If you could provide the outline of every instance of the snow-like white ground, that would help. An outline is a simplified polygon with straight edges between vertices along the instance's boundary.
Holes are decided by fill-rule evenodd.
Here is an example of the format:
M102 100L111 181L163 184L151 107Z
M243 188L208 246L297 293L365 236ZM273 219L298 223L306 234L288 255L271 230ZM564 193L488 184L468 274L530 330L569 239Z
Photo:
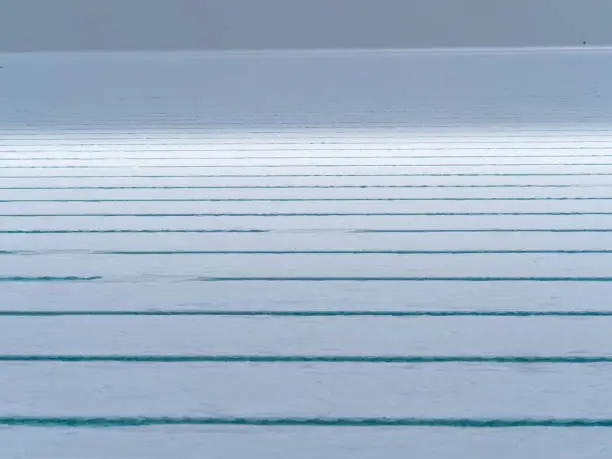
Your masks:
M609 458L612 447L609 385L612 381L612 128L612 52L605 50L580 50L399 52L0 54L0 456L10 458L334 458L423 457L432 458Z

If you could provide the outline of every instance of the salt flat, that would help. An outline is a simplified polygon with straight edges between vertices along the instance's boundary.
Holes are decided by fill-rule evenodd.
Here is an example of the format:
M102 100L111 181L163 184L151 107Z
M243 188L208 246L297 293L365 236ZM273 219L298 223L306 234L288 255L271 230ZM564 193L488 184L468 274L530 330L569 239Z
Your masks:
M7 458L81 458L404 457L407 452L430 458L609 457L611 416L606 385L612 374L609 297L612 292L612 102L610 50L586 48L488 51L191 53L61 53L0 55L0 420L0 445Z

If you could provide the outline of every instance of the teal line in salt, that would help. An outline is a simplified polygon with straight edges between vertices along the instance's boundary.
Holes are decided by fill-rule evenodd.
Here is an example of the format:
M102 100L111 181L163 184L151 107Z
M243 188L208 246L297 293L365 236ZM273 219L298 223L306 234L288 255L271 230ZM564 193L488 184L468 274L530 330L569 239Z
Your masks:
M88 252L92 254L107 255L312 255L416 255L468 255L491 254L612 254L612 249L553 249L549 250L541 249L476 250L454 250L449 250L199 250L149 251L109 250ZM13 252L9 251L5 254L18 254L22 253L32 255L46 252L26 251L17 251ZM50 253L57 253L55 250Z
M509 159L520 158L534 158L534 155L509 155L504 155L378 155L358 156L354 155L336 156L329 156L325 155L315 156L286 156L276 155L272 156L268 155L246 156L187 156L167 157L145 156L118 156L96 157L5 157L0 159L0 161L93 161L126 160L130 161L151 160L171 161L182 160L228 160L293 159L307 159L311 160L322 159L411 159L454 159L477 158L505 158ZM552 154L538 154L536 158L601 158L612 157L610 154L569 154L564 155ZM189 151L196 152L200 150L163 150L166 151Z
M536 317L612 317L612 311L576 310L561 311L501 310L497 311L485 310L427 310L409 311L387 310L327 310L321 311L311 310L196 310L110 310L0 310L0 317L29 317L112 316L189 316L252 317L344 317L519 317L523 318Z
M442 276L416 277L394 277L390 276L384 277L336 277L324 276L264 277L201 277L190 279L191 281L214 282L612 282L612 277L590 277L568 276L512 276L508 277L488 276L468 276L460 277Z
M295 177L529 177L562 176L566 177L595 176L612 176L612 172L578 172L574 173L397 173L375 174L217 174L163 175L51 175L45 176L23 175L5 175L4 178L37 179L68 179L72 178L87 179L98 179L103 178L107 179L122 178L138 179L139 178L252 178Z
M607 233L612 232L612 228L561 229L553 228L537 228L533 229L513 228L489 229L381 229L373 229L338 231L341 233L355 233L359 234L378 233L435 233L528 233ZM0 230L0 234L107 234L124 233L129 234L134 233L139 234L190 233L196 234L201 233L207 234L208 233L270 233L274 230L254 229L249 230L229 229L210 230L206 229L130 229L104 230L88 229L86 230Z
M545 163L540 162L536 163L438 163L416 164L388 164L381 163L359 164L251 164L243 165L239 164L223 165L213 164L209 165L195 164L187 165L183 164L165 165L148 165L144 164L138 165L138 169L151 169L170 168L177 169L181 168L198 169L243 169L266 168L338 168L346 167L355 168L376 168L383 167L396 168L405 167L409 168L428 167L516 167L539 166L557 167L602 166L612 166L612 163L603 163L599 162L589 163ZM0 169L121 169L130 168L129 164L124 165L36 165L0 166Z
M582 140L573 140L581 145L571 146L511 146L497 145L493 146L489 143L482 142L472 145L461 143L445 142L452 145L437 146L432 142L429 147L416 144L376 148L376 144L365 143L361 144L341 144L328 144L329 148L319 148L326 145L310 145L299 143L291 144L287 147L273 147L267 145L265 149L237 148L238 144L225 144L233 148L202 148L202 144L146 144L146 152L198 152L202 153L209 152L243 152L247 153L260 152L272 153L277 152L308 152L349 151L353 152L364 151L387 152L420 151L418 152L432 151L502 151L609 151L610 146L585 146ZM120 148L108 149L100 149L100 143L76 143L72 144L54 144L54 148L61 148L88 147L87 151L92 153L115 152ZM8 154L21 152L32 153L48 153L48 149L41 149L41 145L8 145L3 146ZM127 152L142 151L142 143L121 144L113 143L111 147L140 147L136 150L122 150ZM522 157L532 157L540 155L528 154ZM179 147L201 147L199 148L177 148ZM204 145L205 147L214 146L214 144ZM605 156L596 154L592 156ZM564 155L573 157L574 155Z
M392 233L495 233L605 233L612 232L612 228L588 228L584 229L544 228L527 229L519 228L493 228L489 229L375 229L351 230L346 231L340 229L340 233ZM186 229L127 229L107 230L85 229L83 230L0 230L0 234L112 234L116 233L123 234L138 233L149 234L179 233L214 233L271 233L275 231L271 230L257 229Z
M71 416L57 417L6 417L0 417L0 425L12 427L96 428L140 427L163 426L203 426L207 425L269 427L273 426L296 427L367 427L433 427L485 429L498 428L577 428L612 427L612 418L423 418L413 417L401 418L379 417L169 417L98 417L94 416L76 417Z
M172 229L132 229L102 230L88 229L86 230L0 230L0 234L89 234L142 233L148 234L169 233L254 233L267 233L271 230L255 229Z
M60 213L38 214L0 214L0 217L26 218L57 217L174 217L324 217L347 216L581 216L590 215L611 216L612 212L592 212L573 211L569 212L305 212L301 213L283 212L239 213L212 212L206 213L85 213Z
M358 234L379 233L515 233L513 232L522 233L605 233L612 232L612 228L586 228L582 229L562 228L502 228L492 228L488 229L404 229L360 229L350 231Z
M399 197L391 198L154 198L138 199L127 198L107 199L10 199L0 200L0 203L79 203L134 202L369 202L384 202L407 201L421 202L424 201L439 201L444 202L453 201L607 201L612 200L611 196L581 196L579 197L444 197L422 198Z
M203 189L417 189L440 188L585 188L608 187L612 186L612 184L505 184L496 185L494 184L478 185L454 185L432 184L430 185L237 185L185 186L50 186L0 187L1 190L151 190L184 189L188 190Z
M512 364L516 363L549 364L579 364L612 363L612 356L507 356L485 355L454 355L410 356L394 355L388 356L334 355L161 355L85 355L75 354L55 355L34 354L22 355L2 354L0 358L0 362L58 362L77 363L100 362L133 363L243 363L251 362L268 363L366 363L377 364L403 363L418 364L441 363L471 363Z
M99 276L84 277L74 276L65 276L61 277L53 276L0 276L0 283L23 282L30 282L34 283L41 282L81 282L101 280L103 278Z

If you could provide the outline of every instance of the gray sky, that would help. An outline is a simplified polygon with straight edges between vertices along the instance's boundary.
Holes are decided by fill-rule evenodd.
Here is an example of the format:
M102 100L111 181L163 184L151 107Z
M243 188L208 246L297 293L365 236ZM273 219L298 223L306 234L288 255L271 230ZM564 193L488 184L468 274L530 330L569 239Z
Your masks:
M612 44L612 1L608 0L0 0L0 51L63 49L221 49L375 47L527 46L578 45L584 40L591 44Z

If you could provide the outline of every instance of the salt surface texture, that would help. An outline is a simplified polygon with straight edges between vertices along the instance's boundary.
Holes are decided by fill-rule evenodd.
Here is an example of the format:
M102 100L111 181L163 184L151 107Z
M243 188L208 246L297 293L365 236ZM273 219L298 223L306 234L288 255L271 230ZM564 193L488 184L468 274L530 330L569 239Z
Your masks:
M335 458L414 457L440 458L610 457L611 435L595 425L611 426L612 314L608 301L612 293L612 85L612 56L608 50L578 50L391 52L32 54L0 55L0 420L1 456L25 458Z

